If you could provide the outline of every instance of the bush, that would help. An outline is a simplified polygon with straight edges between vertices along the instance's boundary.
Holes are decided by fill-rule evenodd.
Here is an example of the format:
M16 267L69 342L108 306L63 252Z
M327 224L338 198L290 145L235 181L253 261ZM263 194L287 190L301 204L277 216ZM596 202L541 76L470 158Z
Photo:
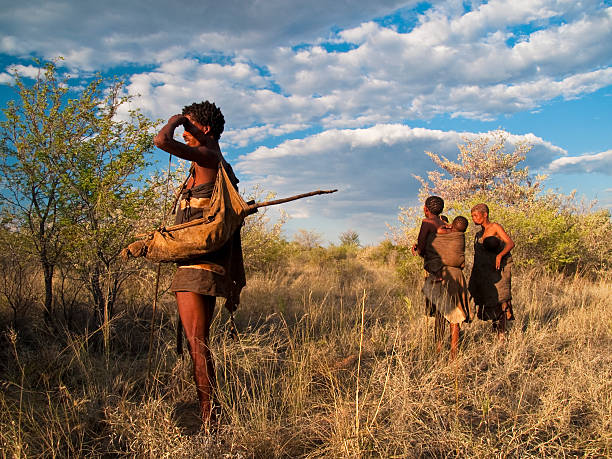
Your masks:
M285 222L285 217L282 215L280 219L274 223L271 223L266 207L258 209L258 212L246 218L241 231L244 262L246 271L259 271L270 268L276 267L286 259L289 250L288 243L282 235L282 228ZM256 188L253 193L249 198L257 201L262 192ZM274 197L269 193L264 200L269 200Z
M501 224L516 244L512 251L515 265L524 268L540 267L552 272L562 272L570 274L578 272L597 274L607 271L612 265L612 249L604 242L612 238L612 225L609 212L605 210L592 211L588 209L580 210L572 202L560 203L559 196L549 195L525 205L510 206L492 202L487 202L490 212L490 220ZM484 202L477 197L467 202L449 204L454 213L463 215L469 218L471 207L479 202ZM471 224L470 229L466 236L468 253L472 246L470 238L478 228Z

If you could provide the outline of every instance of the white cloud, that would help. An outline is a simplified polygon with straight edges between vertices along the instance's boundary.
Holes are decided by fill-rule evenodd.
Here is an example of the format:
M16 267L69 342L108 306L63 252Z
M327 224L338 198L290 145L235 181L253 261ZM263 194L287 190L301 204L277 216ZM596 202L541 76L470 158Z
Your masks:
M0 16L0 29L4 32L0 44L0 51L14 56L24 56L33 53L48 59L63 54L72 65L91 70L109 65L162 62L170 58L172 51L181 55L188 53L210 54L221 51L227 55L249 52L253 54L276 46L314 40L327 33L331 23L341 27L352 27L367 18L385 14L402 5L416 4L416 1L394 0L331 2L324 0L312 0L308 2L279 0L256 2L241 0L229 2L200 2L172 5L160 0L152 0L147 3L113 0L103 2L58 0L34 0L26 2L4 2Z
M333 108L333 98L313 98L297 95L288 95L280 94L272 89L273 82L256 68L243 62L232 62L227 64L201 63L194 59L172 60L153 71L135 74L130 77L126 90L130 94L138 97L134 99L133 104L139 107L151 117L165 119L179 111L181 107L195 101L212 100L221 108L226 119L226 132L222 138L223 142L233 147L240 147L255 143L269 137L281 136L293 132L307 129Z
M603 152L592 154L586 154L578 156L568 156L556 159L550 163L549 168L551 172L564 174L577 173L590 173L595 172L607 175L612 175L612 150L608 150Z
M182 106L195 100L212 99L223 108L228 124L224 141L239 148L309 127L338 128L359 127L446 115L494 121L498 116L533 109L556 97L575 98L612 84L612 9L593 1L547 0L492 0L486 3L474 2L472 11L466 13L460 1L433 2L434 6L418 17L415 27L407 31L370 21L373 15L388 13L400 5L408 8L417 2L392 0L371 4L315 1L310 3L275 1L259 3L233 2L218 5L213 11L169 8L153 1L145 14L130 2L113 1L104 5L85 2L74 4L57 0L40 5L11 4L0 16L5 35L0 42L0 51L16 54L34 52L47 56L64 54L69 64L91 68L122 63L154 63L156 68L129 76L128 93L144 96L134 102L152 117L166 118ZM342 53L326 47L328 43L353 45L354 49ZM314 46L293 48L301 39ZM331 34L332 23L340 31Z
M0 73L0 84L11 84L14 82L14 78L11 74L3 72L4 73Z
M351 122L360 116L372 122L386 122L384 115L392 119L430 117L443 113L474 118L491 119L499 115L534 108L543 102L559 96L571 98L608 86L612 81L612 69L608 66L612 58L612 8L591 11L575 18L569 2L520 2L516 11L514 2L495 1L481 6L476 11L454 18L445 16L436 8L421 18L421 23L406 34L371 22L338 33L338 40L352 43L356 48L344 53L327 51L320 45L294 52L287 48L280 49L269 67L276 82L291 94L333 96L337 102L334 112L325 120L328 125L338 126L344 120ZM550 26L527 35L512 47L507 40L514 35L508 28L561 14L568 9L571 23Z
M270 137L276 137L297 131L306 129L310 126L306 124L292 123L294 124L270 125L258 126L240 129L226 131L223 135L223 142L231 146L244 147Z
M17 74L23 77L35 79L41 74L41 70L37 67L32 65L11 65L7 67L7 73L11 75Z
M399 206L414 205L420 185L412 174L424 175L426 171L434 169L434 165L424 152L431 151L443 154L452 159L456 158L458 151L457 144L463 143L463 138L474 138L478 133L433 130L397 124L384 124L365 129L333 129L301 139L288 140L273 148L261 147L235 160L235 170L243 179L242 185L248 188L256 184L267 190L271 190L281 197L318 189L339 188L338 193L324 197L316 197L285 206L288 213L307 214L330 221L336 221L336 226L344 230L355 225L363 215L368 214L370 226L378 228L381 235L385 232L385 222L395 223ZM547 164L565 151L532 134L521 135L508 135L508 147L517 142L527 141L534 146L525 164Z

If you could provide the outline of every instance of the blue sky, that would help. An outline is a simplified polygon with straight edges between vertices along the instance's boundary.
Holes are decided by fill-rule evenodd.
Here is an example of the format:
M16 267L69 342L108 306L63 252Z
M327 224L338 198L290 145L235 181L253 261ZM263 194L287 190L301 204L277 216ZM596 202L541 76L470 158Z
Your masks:
M183 1L179 7L153 0L147 2L39 0L17 3L0 0L0 103L10 98L11 67L25 76L32 73L32 57L48 59L63 55L62 69L84 82L96 72L126 78L126 91L136 96L133 103L151 118L167 118L192 101L213 100L222 108L227 122L221 148L235 168L246 191L257 185L282 197L319 188L340 188L336 195L308 199L284 206L291 218L285 227L288 235L301 228L318 232L331 243L346 229L357 230L363 243L376 243L384 237L388 224L396 224L399 207L415 205L419 186L412 174L422 175L434 167L423 151L432 151L454 158L461 139L501 128L507 131L512 141L527 139L534 145L526 161L532 171L549 174L548 187L598 200L599 206L612 208L612 129L612 1L546 0L437 1L429 2L390 0L298 1Z

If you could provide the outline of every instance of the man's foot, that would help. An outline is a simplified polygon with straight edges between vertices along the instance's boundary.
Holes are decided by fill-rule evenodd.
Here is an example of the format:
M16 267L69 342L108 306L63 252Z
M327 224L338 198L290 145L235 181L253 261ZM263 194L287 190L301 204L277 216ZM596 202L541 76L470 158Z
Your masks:
M207 406L202 406L201 409L202 428L207 431L216 431L218 427L219 420L221 415L221 406L217 403L213 402Z
M204 413L203 411L201 419L202 421L201 429L208 434L213 434L217 432L219 427L219 422L218 422L220 411L220 407L214 407L214 408Z

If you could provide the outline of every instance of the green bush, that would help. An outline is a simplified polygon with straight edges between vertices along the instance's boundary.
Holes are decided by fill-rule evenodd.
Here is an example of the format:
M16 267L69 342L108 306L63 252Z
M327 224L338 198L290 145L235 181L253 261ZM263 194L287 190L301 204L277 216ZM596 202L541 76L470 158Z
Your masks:
M603 273L612 267L612 250L606 242L612 237L612 227L609 210L599 210L579 209L570 201L562 204L559 196L549 195L537 200L519 205L505 205L498 203L486 202L489 207L491 220L501 224L516 244L512 252L515 265L519 267L540 267L549 271L571 273L580 272L594 274ZM468 202L454 203L449 205L457 215L461 214L469 218L471 206L483 201L477 197ZM471 224L470 237L479 228Z

